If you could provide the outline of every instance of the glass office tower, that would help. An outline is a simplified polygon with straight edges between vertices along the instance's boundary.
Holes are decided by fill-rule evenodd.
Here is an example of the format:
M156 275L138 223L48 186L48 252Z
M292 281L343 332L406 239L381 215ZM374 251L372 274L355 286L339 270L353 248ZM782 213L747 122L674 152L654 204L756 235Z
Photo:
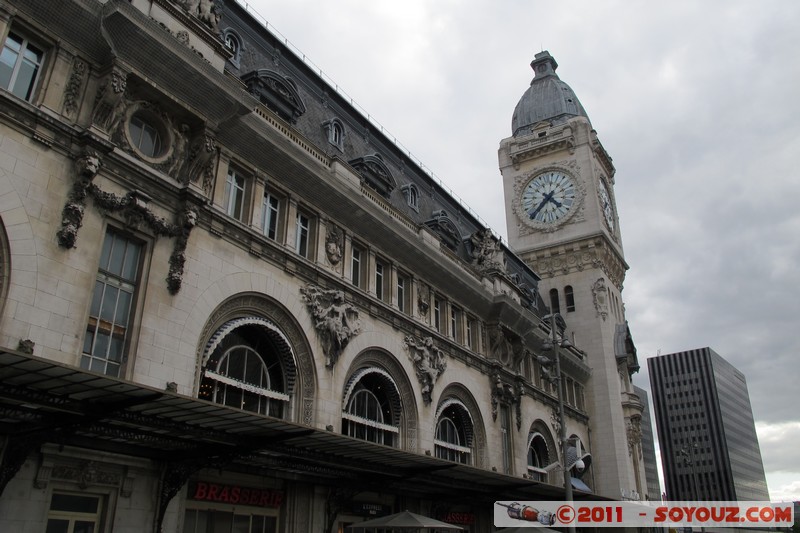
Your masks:
M769 497L745 376L710 348L704 348L649 358L648 363L656 422L668 499L714 501L723 500L768 501Z

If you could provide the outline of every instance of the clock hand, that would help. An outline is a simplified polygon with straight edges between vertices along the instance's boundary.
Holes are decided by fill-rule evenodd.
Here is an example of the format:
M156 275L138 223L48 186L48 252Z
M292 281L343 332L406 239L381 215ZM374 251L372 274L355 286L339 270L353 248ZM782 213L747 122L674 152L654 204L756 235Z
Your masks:
M552 192L549 199L549 201L550 201L558 207L562 207L562 203L560 202L559 202L553 198L552 197Z
M528 212L530 219L534 219L540 210L545 206L548 201L552 200L553 193L551 192L545 195L543 199L537 207L532 211Z

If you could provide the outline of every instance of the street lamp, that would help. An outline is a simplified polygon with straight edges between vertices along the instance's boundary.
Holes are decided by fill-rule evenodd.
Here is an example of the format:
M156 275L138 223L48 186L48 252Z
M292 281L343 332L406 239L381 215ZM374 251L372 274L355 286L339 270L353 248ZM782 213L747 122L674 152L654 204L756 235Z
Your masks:
M536 357L544 369L547 379L556 385L557 389L559 433L562 457L562 468L564 481L565 499L570 506L573 501L572 483L567 459L568 445L564 409L564 399L563 382L561 374L560 357L560 348L567 348L572 345L567 338L558 339L556 332L556 319L557 313L552 313L542 318L550 320L550 339L542 345L542 350L547 351L552 350L553 355L552 359L542 355ZM579 456L574 466L579 470L583 470L585 465ZM546 369L554 364L555 375ZM571 523L568 527L569 531L574 532L576 527Z

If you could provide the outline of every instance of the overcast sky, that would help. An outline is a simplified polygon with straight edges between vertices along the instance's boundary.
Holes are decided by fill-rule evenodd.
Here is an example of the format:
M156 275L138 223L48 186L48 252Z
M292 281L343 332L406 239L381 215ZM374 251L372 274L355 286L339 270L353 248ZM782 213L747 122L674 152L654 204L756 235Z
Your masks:
M513 109L534 76L529 64L538 51L548 50L559 63L558 76L575 90L617 169L615 191L628 270L623 293L627 315L642 367L635 384L649 389L645 359L650 356L709 346L746 374L771 498L800 500L800 269L800 176L800 2L789 0L642 1L438 0L377 1L373 0L252 0L249 5L433 173L499 234L506 236L502 186L497 159L499 141L509 136Z

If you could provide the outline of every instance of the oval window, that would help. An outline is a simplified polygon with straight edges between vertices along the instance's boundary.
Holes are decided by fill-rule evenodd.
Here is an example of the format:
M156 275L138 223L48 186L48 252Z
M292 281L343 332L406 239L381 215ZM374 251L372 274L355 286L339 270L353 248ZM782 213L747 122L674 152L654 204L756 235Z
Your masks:
M133 148L142 154L147 157L154 158L160 157L164 152L166 148L166 144L161 125L156 123L143 113L134 113L129 122L129 130L130 138Z

